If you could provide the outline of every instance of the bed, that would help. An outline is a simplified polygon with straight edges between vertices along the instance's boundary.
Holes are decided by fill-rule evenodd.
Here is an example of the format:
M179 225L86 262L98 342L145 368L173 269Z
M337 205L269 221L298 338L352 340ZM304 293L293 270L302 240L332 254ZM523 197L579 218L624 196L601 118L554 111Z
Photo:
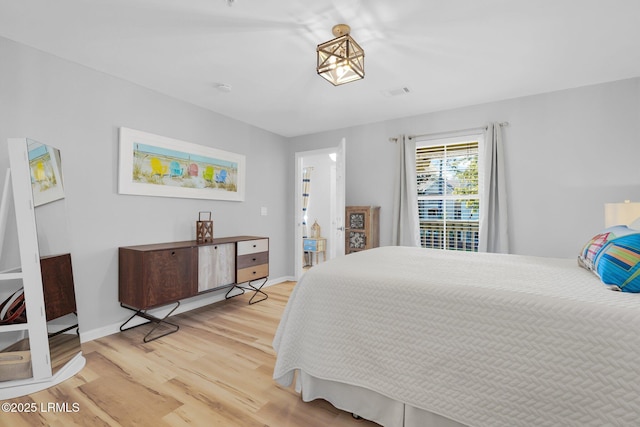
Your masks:
M273 379L286 387L294 383L305 402L322 397L340 408L385 426L483 427L516 426L637 426L640 422L640 295L610 290L593 272L579 266L576 260L481 253L470 253L403 247L381 247L337 258L313 267L302 277L293 290L272 343L277 354Z

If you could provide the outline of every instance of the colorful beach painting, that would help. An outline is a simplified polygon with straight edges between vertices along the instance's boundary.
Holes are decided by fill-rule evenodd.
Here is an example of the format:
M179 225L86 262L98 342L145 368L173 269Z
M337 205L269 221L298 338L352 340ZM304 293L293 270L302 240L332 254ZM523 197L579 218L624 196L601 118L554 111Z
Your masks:
M237 154L159 136L121 127L120 132L120 169L119 192L123 194L138 194L159 196L201 198L229 200L243 200L244 156Z
M35 206L39 206L50 202L64 198L64 192L60 167L60 157L59 150L32 140L28 140L28 152L33 198Z

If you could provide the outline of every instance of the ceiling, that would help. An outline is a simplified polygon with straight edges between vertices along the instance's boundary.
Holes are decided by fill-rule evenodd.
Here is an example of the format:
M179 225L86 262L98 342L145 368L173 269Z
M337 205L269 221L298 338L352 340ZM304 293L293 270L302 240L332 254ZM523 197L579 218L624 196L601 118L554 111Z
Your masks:
M21 43L287 137L580 86L640 76L640 2L636 0L307 0L21 0L0 2L0 36ZM351 35L365 50L365 80L334 87L316 74L315 45L333 38L331 28L341 22L351 26ZM390 93L407 87L410 92L390 97ZM228 92L215 88L219 83L232 87Z

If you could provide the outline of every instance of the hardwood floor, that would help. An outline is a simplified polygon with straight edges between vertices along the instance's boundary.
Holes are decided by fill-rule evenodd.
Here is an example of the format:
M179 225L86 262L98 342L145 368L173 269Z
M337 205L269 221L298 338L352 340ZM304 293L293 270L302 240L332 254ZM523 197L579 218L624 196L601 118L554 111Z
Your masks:
M148 426L296 426L344 426L369 427L377 424L360 420L322 400L305 403L293 389L280 386L272 378L275 356L271 342L294 282L287 282L267 288L269 299L256 304L248 305L249 296L242 296L172 317L172 321L180 325L178 332L145 344L142 339L151 326L144 326L82 344L87 365L79 374L56 387L5 402L27 404L36 412L5 413L0 414L0 426Z

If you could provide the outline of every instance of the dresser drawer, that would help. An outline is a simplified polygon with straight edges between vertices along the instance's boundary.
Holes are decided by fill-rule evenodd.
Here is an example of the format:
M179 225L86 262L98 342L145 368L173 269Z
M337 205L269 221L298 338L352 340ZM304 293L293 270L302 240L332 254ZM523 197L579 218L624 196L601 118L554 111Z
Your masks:
M269 239L258 239L254 240L239 241L237 244L237 256L261 252L267 252L269 249Z
M258 279L268 277L269 273L269 267L267 263L240 269L237 270L237 274L236 283L244 283L249 281Z
M236 269L239 270L246 268L251 267L262 264L268 264L269 260L269 252L260 252L258 253L242 255L237 257L236 265Z
M304 239L303 244L303 249L306 251L313 251L317 250L318 242L315 240Z
M322 238L320 239L304 239L303 242L303 249L306 251L324 251L325 249L325 245L326 239Z

